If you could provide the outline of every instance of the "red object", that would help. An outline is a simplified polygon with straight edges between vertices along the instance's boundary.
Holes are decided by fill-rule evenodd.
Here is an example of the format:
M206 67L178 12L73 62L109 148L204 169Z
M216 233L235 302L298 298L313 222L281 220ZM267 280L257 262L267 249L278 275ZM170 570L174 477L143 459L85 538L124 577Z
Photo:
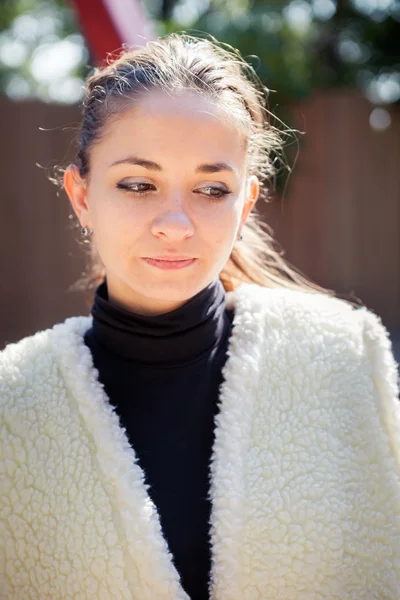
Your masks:
M101 0L71 0L74 6L78 15L82 30L90 50L96 62L101 63L106 60L107 54L120 49L123 42L116 29L107 10Z
M82 31L95 61L100 64L107 60L107 55L111 53L114 57L118 56L123 44L133 48L144 45L147 41L155 37L153 29L139 0L71 0L79 19Z

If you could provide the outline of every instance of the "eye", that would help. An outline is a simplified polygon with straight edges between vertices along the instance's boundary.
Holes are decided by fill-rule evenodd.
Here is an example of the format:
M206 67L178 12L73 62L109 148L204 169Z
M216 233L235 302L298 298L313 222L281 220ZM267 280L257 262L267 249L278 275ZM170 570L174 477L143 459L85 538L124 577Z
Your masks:
M115 186L119 189L132 193L136 195L143 195L155 188L155 186L151 184L143 182L134 182L130 183L120 182ZM202 194L208 198L212 202L217 202L221 200L230 193L230 191L214 186L206 186L194 192L198 194Z
M218 187L212 186L206 186L202 188L199 188L203 191L201 193L205 191L209 191L212 193L205 193L204 195L208 197L211 201L217 201L222 199L231 192L229 191Z
M142 182L134 183L126 183L120 182L115 186L119 189L120 189L131 192L138 195L143 194L151 190L150 189L150 188L155 187L150 184Z

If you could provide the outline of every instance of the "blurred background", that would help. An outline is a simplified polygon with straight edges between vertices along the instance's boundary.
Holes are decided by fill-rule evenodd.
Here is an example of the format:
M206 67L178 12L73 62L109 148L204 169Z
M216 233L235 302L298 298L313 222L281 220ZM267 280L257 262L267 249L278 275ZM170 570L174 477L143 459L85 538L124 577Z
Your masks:
M316 283L349 297L356 296L380 317L390 333L397 361L400 361L400 0L142 0L1 0L0 5L0 248L1 295L0 300L0 348L73 315L90 313L82 292L69 290L84 271L85 257L67 196L48 181L55 165L65 166L74 159L74 141L79 121L84 77L123 43L133 47L172 31L206 32L240 50L270 91L268 108L288 125L304 133L285 150L292 172L283 171L276 181L273 201L258 207L284 252L284 257Z

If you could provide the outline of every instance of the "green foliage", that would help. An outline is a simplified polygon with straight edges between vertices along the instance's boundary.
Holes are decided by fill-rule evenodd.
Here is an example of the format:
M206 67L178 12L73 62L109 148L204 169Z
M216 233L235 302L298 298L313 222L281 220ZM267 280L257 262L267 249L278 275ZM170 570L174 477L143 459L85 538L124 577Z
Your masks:
M46 101L62 101L62 95L56 93L57 88L66 89L72 81L75 85L75 99L78 93L76 90L84 72L87 55L82 38L79 33L75 14L70 5L63 0L2 0L0 12L1 17L0 50L0 90L13 98L39 98ZM64 42L64 50L69 50L69 67L63 68L61 63L58 78L57 68L52 82L49 71L50 82L40 72L39 55L42 55L41 62L44 71L48 61L53 58L55 51L62 52L61 42ZM75 59L70 53L74 51Z
M303 100L314 88L359 87L366 91L371 80L383 73L400 73L400 11L396 12L397 0L393 0L392 12L380 13L379 22L375 13L368 15L361 13L349 2L341 2L337 7L331 2L334 12L329 19L323 20L317 18L312 9L313 3L300 0L289 2L270 2L266 0L257 0L243 4L242 10L229 18L219 1L215 0L204 14L191 26L195 29L207 31L223 41L241 50L244 55L257 55L260 59L259 74L267 86L278 91L283 101ZM400 96L392 101L400 101Z

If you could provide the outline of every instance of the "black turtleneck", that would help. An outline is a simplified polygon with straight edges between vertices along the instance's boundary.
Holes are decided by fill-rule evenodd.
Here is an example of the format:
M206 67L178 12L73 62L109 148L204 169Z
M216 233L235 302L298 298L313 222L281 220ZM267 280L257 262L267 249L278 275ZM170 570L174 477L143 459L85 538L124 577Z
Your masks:
M210 565L209 522L210 515L209 486L209 468L214 437L214 418L218 410L219 389L223 379L221 371L227 358L227 347L233 320L233 312L226 310L223 284L217 279L178 309L158 316L142 316L126 310L109 300L106 281L97 288L92 309L93 325L85 334L84 341L90 349L104 389L119 418L144 472L149 494L158 511L164 536L171 552L184 589L192 600L207 600Z

